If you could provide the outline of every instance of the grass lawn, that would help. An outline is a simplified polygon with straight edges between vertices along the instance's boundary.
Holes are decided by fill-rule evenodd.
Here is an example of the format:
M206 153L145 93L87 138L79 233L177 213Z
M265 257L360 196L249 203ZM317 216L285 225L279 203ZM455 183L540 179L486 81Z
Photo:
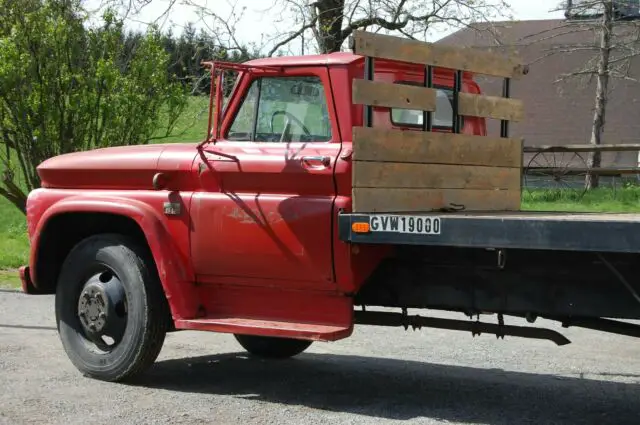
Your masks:
M199 97L191 97L188 104L183 113L177 121L171 136L158 139L154 139L152 143L198 142L204 139L207 133L209 97L197 96ZM165 128L156 135L158 138L164 134Z
M16 270L8 269L10 270L0 270L0 289L19 289L21 285L18 274Z
M25 216L15 207L3 198L0 198L0 269L15 269L22 265L26 264L29 246L26 231L26 227Z
M590 191L581 196L574 192L568 192L553 190L542 190L531 192L523 191L522 202L522 209L529 211L556 211L579 212L640 212L640 187L630 187L628 188L613 190L609 188L601 188Z

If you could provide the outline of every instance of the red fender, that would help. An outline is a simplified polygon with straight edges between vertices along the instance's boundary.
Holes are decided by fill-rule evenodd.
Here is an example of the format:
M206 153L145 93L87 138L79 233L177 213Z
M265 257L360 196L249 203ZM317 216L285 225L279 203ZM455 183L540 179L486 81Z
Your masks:
M126 198L99 196L77 196L64 199L48 207L38 222L34 232L30 250L30 273L33 282L37 282L36 269L39 236L51 218L64 213L80 212L110 213L128 217L136 221L146 237L147 242L156 264L159 277L170 306L172 314L174 320L196 318L198 306L196 294L190 287L195 280L191 268L178 256L174 241L161 215L146 203Z

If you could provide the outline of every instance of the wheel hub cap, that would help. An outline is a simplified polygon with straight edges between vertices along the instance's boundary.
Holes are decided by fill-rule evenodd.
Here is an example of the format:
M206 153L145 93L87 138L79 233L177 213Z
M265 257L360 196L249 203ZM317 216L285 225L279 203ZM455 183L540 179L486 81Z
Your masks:
M108 317L108 313L110 309L109 300L101 287L93 283L89 283L85 288L81 295L78 306L79 316L83 326L90 332L102 332L105 327Z
M104 271L94 275L87 280L83 287L78 301L77 312L80 323L89 338L100 343L107 337L112 339L115 344L122 338L126 324L127 309L125 292L121 281L111 271Z

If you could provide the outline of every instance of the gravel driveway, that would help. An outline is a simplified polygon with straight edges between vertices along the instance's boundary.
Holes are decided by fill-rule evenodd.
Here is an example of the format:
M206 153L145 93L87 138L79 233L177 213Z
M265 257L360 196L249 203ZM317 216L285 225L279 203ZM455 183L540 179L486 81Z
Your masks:
M442 423L501 424L545 423L580 424L640 424L640 340L577 329L562 330L574 343L560 348L548 342L509 338L499 341L488 335L474 338L465 333L434 330L417 331L366 327L357 328L352 338L334 343L316 343L305 353L292 360L270 362L248 358L230 335L192 332L170 333L156 365L135 384L108 384L84 378L72 367L63 352L54 328L53 297L0 292L0 424L279 424L367 424L395 423L428 424ZM542 322L538 324L559 329L554 325ZM510 319L506 323L521 324Z

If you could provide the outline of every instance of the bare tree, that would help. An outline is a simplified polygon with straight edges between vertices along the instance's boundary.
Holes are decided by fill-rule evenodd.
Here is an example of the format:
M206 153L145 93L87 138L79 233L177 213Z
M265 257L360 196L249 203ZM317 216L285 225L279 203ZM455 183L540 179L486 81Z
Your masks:
M298 12L298 21L306 23L295 30L290 31L287 37L283 37L271 48L271 53L275 52L279 47L302 35L308 28L311 32L319 52L326 53L340 51L354 30L365 29L376 32L398 33L410 38L426 39L430 30L444 26L463 27L473 22L488 21L497 17L502 17L509 8L508 4L502 0L481 0L472 2L461 0L376 0L319 0L311 3L305 8L302 0L279 0L295 6L291 9Z
M430 31L441 28L464 27L472 23L489 21L498 17L506 17L511 7L504 0L297 0L272 0L268 2L260 2L265 19L269 19L274 25L272 34L263 35L261 40L254 39L266 56L295 52L303 53L327 53L341 51L354 30L359 29L400 34L410 38L426 39ZM233 47L240 48L244 45L238 41L238 23L243 19L246 8L241 0L226 0L227 7L219 7L220 1L209 7L201 0L123 0L102 0L108 5L116 4L133 19L137 13L154 2L162 3L164 12L157 20L164 20L176 7L189 7L197 11L202 25L218 37L225 48ZM227 13L219 13L226 9Z
M600 21L599 36L600 40L599 51L597 58L596 73L597 83L595 96L594 115L592 125L590 144L599 145L602 143L602 134L604 129L609 81L612 43L611 43L613 28L613 0L603 2L603 10L602 17ZM600 152L592 152L589 156L587 164L589 168L599 167L601 163L601 157ZM598 186L598 174L587 173L585 184L588 189L594 188Z
M560 6L565 10L566 21L538 41L548 38L562 38L568 41L554 44L545 55L570 54L577 52L594 52L580 68L558 76L558 82L577 78L591 82L595 79L595 90L593 114L591 125L590 143L596 145L602 144L606 120L607 102L611 93L611 80L620 79L636 81L631 72L631 60L640 54L640 9L638 0L568 0ZM601 166L601 152L590 152L587 161L588 168L597 168ZM599 186L598 174L588 172L585 178L585 185L588 190Z

